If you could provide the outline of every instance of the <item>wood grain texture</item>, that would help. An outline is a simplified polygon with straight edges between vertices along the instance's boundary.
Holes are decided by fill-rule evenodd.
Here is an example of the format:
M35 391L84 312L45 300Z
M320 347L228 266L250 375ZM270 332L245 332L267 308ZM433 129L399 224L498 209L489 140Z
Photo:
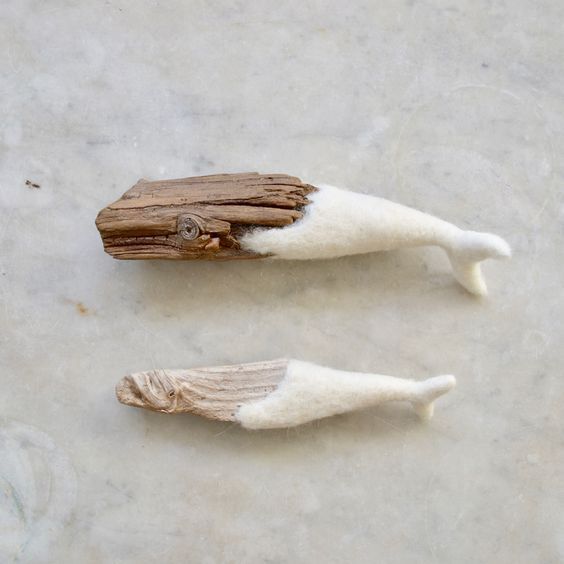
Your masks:
M298 178L282 174L241 173L216 175L150 182L142 179L118 200L99 212L96 221L106 252L118 259L196 259L205 260L255 258L262 256L241 249L237 238L247 230L256 227L281 227L291 224L303 216L303 209L309 202L307 195L317 189Z
M226 421L234 421L237 410L242 404L263 399L275 390L286 374L289 360L284 359L270 361L214 367L208 367L185 370L155 370L128 375L121 380L116 387L116 396L121 403L132 406L144 408L165 413L191 413L211 419Z

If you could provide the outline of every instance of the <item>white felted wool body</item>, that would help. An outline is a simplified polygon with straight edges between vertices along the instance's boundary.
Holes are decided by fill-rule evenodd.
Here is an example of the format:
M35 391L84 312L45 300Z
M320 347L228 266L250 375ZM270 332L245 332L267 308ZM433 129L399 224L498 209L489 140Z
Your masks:
M236 413L236 420L244 427L251 429L261 429L291 427L321 418L379 404L384 402L404 400L412 403L417 413L424 418L432 417L434 400L454 387L456 378L449 375L436 377L421 381L416 381L381 375L342 371L295 360L290 360L284 377L277 389L261 400L242 405Z
M241 240L244 249L261 254L268 254L281 259L321 259L414 246L437 245L443 248L448 254L456 279L470 292L479 295L485 295L487 291L478 263L487 258L500 258L509 257L511 253L509 245L497 235L463 230L447 222L411 208L383 199L353 192L322 184L318 190L309 196L311 203L305 207L305 217L287 227L274 229L258 229L243 236Z

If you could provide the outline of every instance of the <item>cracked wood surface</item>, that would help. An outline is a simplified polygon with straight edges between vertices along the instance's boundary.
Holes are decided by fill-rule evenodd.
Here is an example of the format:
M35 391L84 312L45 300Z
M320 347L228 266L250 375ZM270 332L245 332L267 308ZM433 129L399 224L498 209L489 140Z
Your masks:
M309 202L307 195L317 189L297 178L283 174L240 173L226 174L158 181L141 180L118 200L99 212L96 221L106 252L118 259L197 259L204 260L258 258L264 256L240 249L238 237L246 231L256 227L284 227L303 217L303 209Z

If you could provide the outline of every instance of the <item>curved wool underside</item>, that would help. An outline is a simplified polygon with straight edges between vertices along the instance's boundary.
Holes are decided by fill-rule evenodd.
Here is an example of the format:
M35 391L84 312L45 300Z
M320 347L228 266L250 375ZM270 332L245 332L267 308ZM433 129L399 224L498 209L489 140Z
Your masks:
M309 196L311 203L306 207L305 216L288 227L274 229L257 229L242 236L240 240L243 248L254 253L269 255L281 259L322 259L415 246L438 245L447 252L456 278L469 292L483 296L488 292L478 263L487 258L508 258L511 253L509 245L497 235L462 230L454 225L425 213L384 199L348 191L322 184L318 190Z

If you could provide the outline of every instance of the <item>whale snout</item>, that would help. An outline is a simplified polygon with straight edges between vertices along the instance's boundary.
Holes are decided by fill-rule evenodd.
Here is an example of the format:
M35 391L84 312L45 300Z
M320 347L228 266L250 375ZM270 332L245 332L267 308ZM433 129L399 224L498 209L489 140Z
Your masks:
M121 379L116 386L115 390L117 399L124 404L136 407L144 407L143 399L140 388L135 379L130 374Z
M121 403L135 407L140 407L167 413L172 411L176 405L177 393L173 386L171 380L163 370L143 372L133 374L123 377L116 386L116 397Z

